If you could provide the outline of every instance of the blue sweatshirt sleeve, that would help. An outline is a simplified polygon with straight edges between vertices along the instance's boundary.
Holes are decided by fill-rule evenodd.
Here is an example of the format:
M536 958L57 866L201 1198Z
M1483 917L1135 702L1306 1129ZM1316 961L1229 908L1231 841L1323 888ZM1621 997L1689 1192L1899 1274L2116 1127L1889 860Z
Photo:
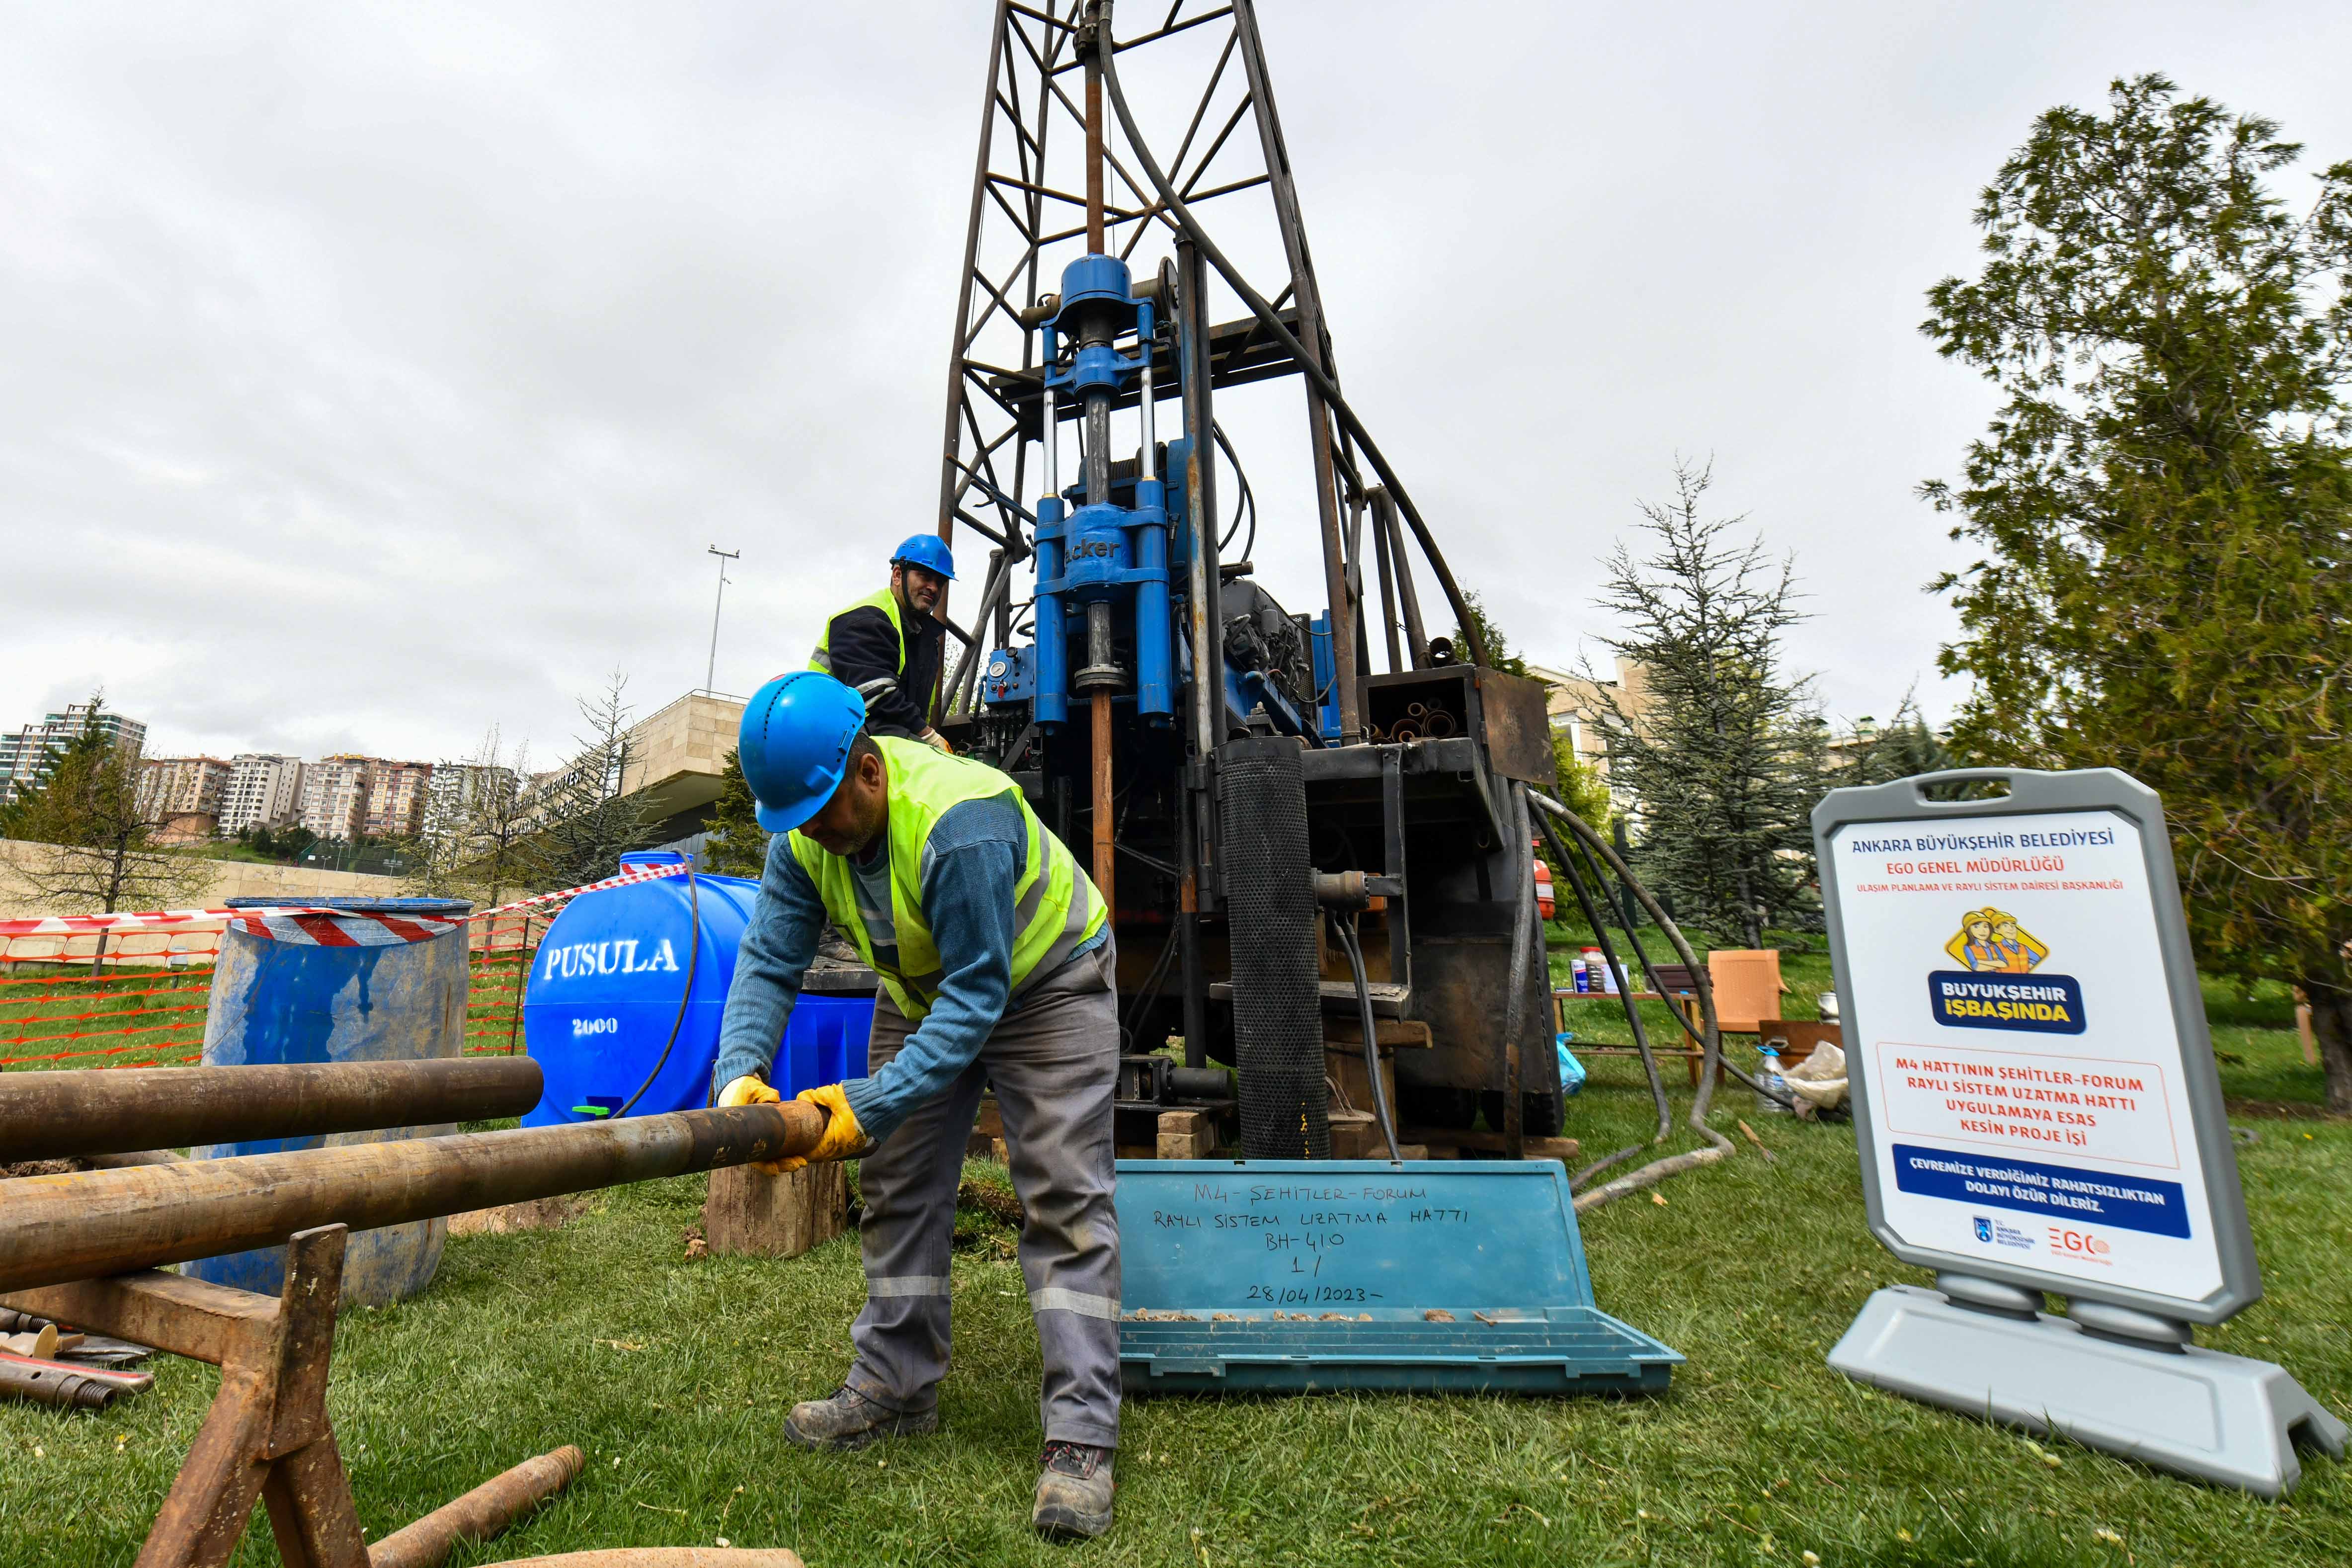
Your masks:
M925 850L919 877L924 913L939 950L942 977L940 996L894 1058L871 1077L846 1084L847 1100L866 1137L877 1143L889 1137L914 1110L943 1092L975 1059L1005 1010L1010 992L1010 963L1016 933L1014 888L1028 848L1022 814L1007 800L1000 798L960 803L940 817Z
M734 973L722 1016L713 1088L721 1089L745 1073L768 1074L799 994L802 977L814 957L827 918L816 889L790 849L788 835L772 837L759 891L740 946Z

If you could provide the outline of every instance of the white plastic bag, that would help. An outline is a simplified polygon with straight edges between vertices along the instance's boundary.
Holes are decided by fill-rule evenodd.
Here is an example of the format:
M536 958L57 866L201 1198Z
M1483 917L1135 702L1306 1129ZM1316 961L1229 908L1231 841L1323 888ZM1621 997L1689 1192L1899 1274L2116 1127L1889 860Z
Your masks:
M1837 1110L1846 1102L1848 1081L1844 1054L1839 1047L1824 1042L1818 1045L1803 1061L1783 1070L1783 1082L1796 1101L1796 1112L1801 1119L1814 1119L1822 1111Z

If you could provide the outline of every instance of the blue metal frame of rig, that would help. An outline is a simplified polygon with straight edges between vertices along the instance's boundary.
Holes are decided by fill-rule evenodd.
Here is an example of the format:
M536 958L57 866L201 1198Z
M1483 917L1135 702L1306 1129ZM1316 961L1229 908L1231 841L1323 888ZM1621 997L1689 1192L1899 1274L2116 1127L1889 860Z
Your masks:
M1109 500L1107 484L1065 517L1066 496L1057 488L1039 502L1036 520L1035 720L1044 724L1066 721L1070 687L1068 617L1095 604L1115 605L1131 594L1135 657L1134 689L1137 711L1150 721L1172 719L1171 673L1173 655L1166 484L1156 475L1150 356L1157 328L1153 304L1132 294L1129 268L1117 258L1090 253L1065 268L1059 309L1043 326L1046 470L1055 482L1056 403L1063 391L1106 404L1139 377L1143 468L1134 486L1134 506L1119 507ZM1083 336L1066 368L1058 365L1058 342L1067 324ZM1120 337L1132 337L1136 353L1123 357L1115 346ZM1098 664L1079 676L1109 680ZM1094 463L1107 467L1107 453L1095 453Z
M1168 442L1163 477L1154 434L1156 406L1152 350L1161 318L1153 298L1137 296L1129 267L1118 258L1090 253L1066 265L1054 314L1040 325L1044 386L1042 411L1045 494L1037 503L1034 530L1036 586L1034 647L995 648L985 660L982 696L991 704L1030 702L1034 721L1045 727L1068 722L1071 697L1110 687L1149 724L1169 724L1190 659L1171 609L1193 546L1182 482L1194 437L1192 432ZM1238 669L1223 658L1226 703L1238 722L1261 706L1276 727L1328 746L1339 739L1328 614L1316 616L1307 627L1312 679L1320 698L1311 717L1255 670ZM1107 447L1108 406L1132 389L1138 394L1141 423L1139 473L1112 489ZM1059 483L1058 408L1066 395L1092 429L1086 473L1076 485ZM1133 669L1118 668L1109 653L1118 630L1132 631ZM1087 660L1073 669L1073 644Z

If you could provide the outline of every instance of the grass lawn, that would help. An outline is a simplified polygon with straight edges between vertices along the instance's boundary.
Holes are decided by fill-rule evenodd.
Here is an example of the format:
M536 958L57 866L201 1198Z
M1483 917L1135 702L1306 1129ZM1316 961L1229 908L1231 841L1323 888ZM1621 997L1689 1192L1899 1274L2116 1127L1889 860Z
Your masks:
M1036 1452L1036 1350L1007 1233L968 1213L954 1272L958 1343L939 1436L847 1456L802 1456L774 1435L789 1403L835 1384L863 1289L854 1237L788 1263L683 1257L682 1232L698 1216L699 1177L612 1191L562 1232L453 1238L434 1289L415 1301L344 1318L330 1399L364 1523L378 1536L519 1459L570 1441L588 1451L591 1467L568 1493L499 1542L460 1552L457 1564L627 1544L791 1545L817 1568L1010 1562L1235 1567L1247 1564L1780 1563L1964 1564L2326 1563L2352 1562L2352 1467L2308 1458L2303 1489L2284 1505L2166 1477L2057 1440L2032 1447L2021 1436L1847 1384L1822 1359L1874 1287L1925 1276L1896 1265L1864 1235L1852 1131L1759 1114L1736 1091L1718 1121L1743 1115L1780 1157L1770 1168L1750 1151L1588 1216L1584 1237L1601 1306L1688 1355L1666 1396L1626 1401L1332 1396L1249 1401L1136 1400L1126 1408L1118 1529L1102 1543L1055 1549L1024 1529ZM2352 1124L2318 1118L2319 1071L2304 1066L2278 995L2209 993L2229 1092L2266 1105L2239 1152L2269 1297L2202 1342L2281 1362L2338 1413L2352 1412ZM134 1554L218 1380L213 1369L161 1357L156 1392L107 1415L0 1404L0 1567L124 1563ZM1569 1112L1570 1131L1597 1152L1645 1136L1651 1114L1635 1061L1604 1058ZM1791 1016L1809 1016L1827 960L1789 960ZM257 1526L237 1562L276 1563L267 1527ZM1581 1037L1615 1038L1605 1008L1582 1007Z

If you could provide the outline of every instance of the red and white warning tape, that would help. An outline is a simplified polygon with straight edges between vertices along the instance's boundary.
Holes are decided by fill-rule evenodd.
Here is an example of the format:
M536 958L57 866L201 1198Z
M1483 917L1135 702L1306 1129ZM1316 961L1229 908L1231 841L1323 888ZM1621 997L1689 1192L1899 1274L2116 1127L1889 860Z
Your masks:
M222 924L271 941L330 946L387 946L429 940L463 925L606 889L685 873L685 863L641 866L611 878L455 918L360 911L297 904L272 907L143 911L0 920L0 938L28 936L68 936L177 930L198 925Z
M473 913L467 920L478 921L599 890L663 878L684 875L688 868L687 863L680 861L640 866L604 879L512 902Z

